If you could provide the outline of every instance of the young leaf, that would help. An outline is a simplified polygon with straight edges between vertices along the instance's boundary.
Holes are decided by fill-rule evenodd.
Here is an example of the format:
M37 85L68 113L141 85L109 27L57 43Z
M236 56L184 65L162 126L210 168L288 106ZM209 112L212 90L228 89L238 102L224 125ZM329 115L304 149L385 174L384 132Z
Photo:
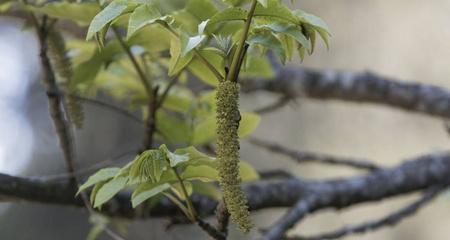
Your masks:
M222 195L219 189L218 189L214 186L211 184L206 183L202 182L194 182L193 185L193 191L196 193L209 197L214 200L219 201L222 199Z
M114 0L106 7L99 13L95 16L90 25L87 33L86 40L90 40L94 35L110 22L117 18L118 17L127 9L128 5L128 1L126 0Z
M114 168L105 168L100 170L93 175L89 177L87 181L79 187L79 189L77 193L75 194L77 195L81 192L90 187L102 181L105 181L110 179L114 177L120 170L120 168Z
M155 22L162 17L161 16L161 15L154 5L144 4L135 9L131 15L130 15L127 34L127 39L128 39L137 31L146 25L151 24Z
M217 171L218 170L209 166L188 166L181 174L181 178L185 180L199 180L205 182L217 181L219 180L219 176Z
M98 4L94 3L85 2L81 3L73 3L65 1L59 2L51 2L38 7L29 5L26 5L26 9L28 9L34 12L45 14L51 17L55 18L68 19L73 21L77 23L81 26L87 26L98 12L100 11Z
M143 202L152 197L157 195L157 194L161 193L166 190L170 189L171 185L168 183L159 184L157 183L145 183L140 186L136 191L139 189L139 193L133 194L132 199L132 207L134 208L139 205Z
M279 21L289 22L294 24L298 24L300 23L297 17L293 14L289 8L284 5L281 1L277 0L267 0L267 6L265 7L258 5L256 7L254 15L256 17L271 19L275 19Z
M204 35L199 35L191 37L189 37L184 35L183 34L181 38L182 46L181 53L181 57L184 57L190 52L202 43L206 38L206 36Z
M267 8L268 6L268 0L258 0L258 1L262 6Z
M189 160L189 158L188 154L176 154L169 151L165 144L164 144L160 146L160 150L165 154L167 159L169 160L170 164L171 167L175 167L179 164L183 162L185 162Z
M248 13L245 9L236 7L231 7L219 12L213 16L211 18L208 22L205 30L209 32L211 32L214 26L219 23L229 21L233 21L240 20L245 21L246 18Z
M215 131L209 131L209 129L216 129L216 117L214 113L201 122L197 124L194 130L193 138L192 143L194 145L199 145L207 143L216 139L217 135ZM238 130L239 137L242 138L246 137L254 131L260 122L260 118L258 114L247 112L241 112L241 119Z
M181 184L178 182L171 184L171 189L177 196L179 198L182 200L186 200L186 198L183 191ZM184 188L186 189L188 196L190 196L191 195L193 191L193 187L191 182L187 181L183 181Z
M258 31L253 34L247 39L247 43L251 45L254 44L258 44L274 51L280 58L283 64L286 62L286 53L281 42L280 41L273 33L266 31Z
M179 39L172 38L171 42L170 51L171 59L170 57L169 68L169 76L173 76L185 68L191 61L193 57L193 56L192 52L188 53L184 56L181 55L181 43Z
M121 190L125 187L128 181L128 177L119 177L114 179L113 179L103 185L99 190L95 197L94 208L100 207L103 204L109 200Z
M300 26L278 22L268 24L259 26L261 28L267 28L273 31L273 32L286 34L294 39L300 44L306 48L309 52L311 49L311 44L308 40L303 34Z

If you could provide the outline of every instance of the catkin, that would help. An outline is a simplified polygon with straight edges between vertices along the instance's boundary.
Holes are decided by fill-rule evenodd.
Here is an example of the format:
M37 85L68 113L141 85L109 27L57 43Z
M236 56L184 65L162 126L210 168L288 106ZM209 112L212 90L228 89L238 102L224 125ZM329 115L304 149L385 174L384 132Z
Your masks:
M218 169L220 178L220 185L222 189L225 202L232 220L242 231L247 232L251 229L251 225L250 215L247 204L247 200L241 188L241 180L239 172L239 147L238 131L240 116L238 105L239 97L239 85L231 81L224 81L219 83L218 90L216 98L217 102L217 133L218 137L217 144Z
M65 96L64 101L65 109L67 113L69 119L77 128L81 128L83 124L84 118L84 112L83 112L80 99L73 96L79 93L71 83L72 73L72 66L71 61L67 54L65 42L62 36L59 32L51 31L48 36L48 54L53 71L54 71L57 82L62 86Z

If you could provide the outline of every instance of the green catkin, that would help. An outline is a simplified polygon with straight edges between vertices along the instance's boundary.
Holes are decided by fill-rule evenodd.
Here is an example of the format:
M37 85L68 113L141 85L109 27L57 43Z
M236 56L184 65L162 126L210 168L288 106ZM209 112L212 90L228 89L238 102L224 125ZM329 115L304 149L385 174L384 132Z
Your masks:
M80 99L73 96L78 94L76 88L71 85L72 71L71 65L72 67L71 61L67 54L65 42L62 36L59 32L51 31L48 36L48 54L53 71L54 70L56 79L58 84L62 85L65 96L64 101L65 109L67 113L69 119L77 128L81 128L83 124L84 118L84 114L81 103Z
M239 150L240 148L238 135L238 131L240 116L238 105L239 97L239 85L231 81L224 81L219 83L218 90L216 98L217 102L217 133L218 137L217 144L218 169L220 178L220 185L222 189L224 199L232 220L243 232L248 232L252 226L246 198L241 187L241 180L239 172Z

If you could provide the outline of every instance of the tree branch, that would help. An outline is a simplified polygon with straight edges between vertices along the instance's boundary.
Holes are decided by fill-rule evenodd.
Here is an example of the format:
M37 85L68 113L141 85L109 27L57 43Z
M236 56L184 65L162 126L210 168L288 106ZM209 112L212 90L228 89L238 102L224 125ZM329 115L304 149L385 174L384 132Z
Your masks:
M365 202L377 201L383 199L423 190L438 185L447 186L450 182L450 154L437 154L423 156L404 163L396 167L383 169L359 176L318 181L304 180L295 178L277 181L262 181L245 184L244 190L248 198L250 209L256 210L274 207L291 207L300 199L312 198L316 199L309 204L308 212L303 215L325 208L343 208ZM67 187L67 183L35 180L0 174L0 199L15 201L19 200L81 207L84 203L78 198L74 198L75 191ZM122 193L103 206L102 212L107 215L125 218L164 217L181 214L175 205L171 203L168 199L164 199L154 207L147 212L140 214L131 207L129 193ZM206 197L193 194L192 199L193 203L201 216L213 215L218 203Z
M287 240L324 240L337 239L346 236L358 233L363 233L369 231L374 231L380 228L389 226L393 226L401 221L406 218L416 213L420 209L430 202L446 188L440 187L433 187L429 190L428 190L417 200L403 208L377 220L366 222L358 225L352 226L346 226L333 232L322 234L316 236L306 237L296 236L298 237L288 237Z
M262 90L282 94L289 98L300 97L305 97L324 100L340 100L361 103L370 103L384 105L398 108L410 111L446 118L450 118L450 91L440 87L426 84L399 81L367 72L354 72L327 70L328 71L320 71L306 68L290 67L286 67L278 72L275 77L269 80L264 80L256 78L246 78L240 80L243 91L247 93Z
M339 165L351 167L357 169L372 171L376 170L381 169L378 165L370 161L362 159L355 159L339 157L323 154L301 151L297 151L290 149L278 144L269 142L264 140L256 139L250 139L249 142L253 144L264 148L272 152L284 155L289 157L299 163L311 162L318 163L334 165Z

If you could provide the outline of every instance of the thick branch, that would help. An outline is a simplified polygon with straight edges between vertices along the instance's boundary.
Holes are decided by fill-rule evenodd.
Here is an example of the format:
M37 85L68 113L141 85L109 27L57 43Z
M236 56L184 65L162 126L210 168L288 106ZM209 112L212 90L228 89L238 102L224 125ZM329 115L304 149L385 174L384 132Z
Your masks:
M303 237L299 236L295 237L288 237L287 240L324 240L337 239L345 236L354 234L359 233L363 233L369 231L373 231L383 227L393 226L401 221L406 218L416 213L420 209L429 203L446 188L440 187L433 187L429 190L428 190L417 200L403 208L388 215L379 219L362 223L354 226L346 226L333 232L318 235L309 237Z
M343 208L360 203L380 200L386 198L423 190L436 185L448 185L450 181L450 153L424 156L404 163L394 168L384 169L363 175L354 177L334 179L323 181L307 181L293 178L277 182L265 181L250 183L244 186L244 190L247 195L251 210L256 210L274 207L291 207L299 200L314 196L315 200L309 205L308 214L324 208ZM82 200L74 198L74 191L67 187L67 183L33 180L0 174L0 198L36 202L77 206L83 206ZM172 216L179 213L176 206L166 199L164 199L148 212L140 214L131 207L129 194L124 193L119 195L105 205L101 210L108 215L127 218ZM214 214L217 203L203 196L193 195L192 200L200 215L204 216Z
M436 86L419 83L397 81L391 78L384 77L368 72L357 72L335 71L331 70L325 71L320 71L304 68L287 67L280 70L274 78L270 80L264 80L253 78L242 79L241 82L243 92L250 92L259 90L263 90L282 94L288 97L306 97L325 100L341 100L362 103L371 103L384 105L446 118L450 117L450 91L440 87Z

